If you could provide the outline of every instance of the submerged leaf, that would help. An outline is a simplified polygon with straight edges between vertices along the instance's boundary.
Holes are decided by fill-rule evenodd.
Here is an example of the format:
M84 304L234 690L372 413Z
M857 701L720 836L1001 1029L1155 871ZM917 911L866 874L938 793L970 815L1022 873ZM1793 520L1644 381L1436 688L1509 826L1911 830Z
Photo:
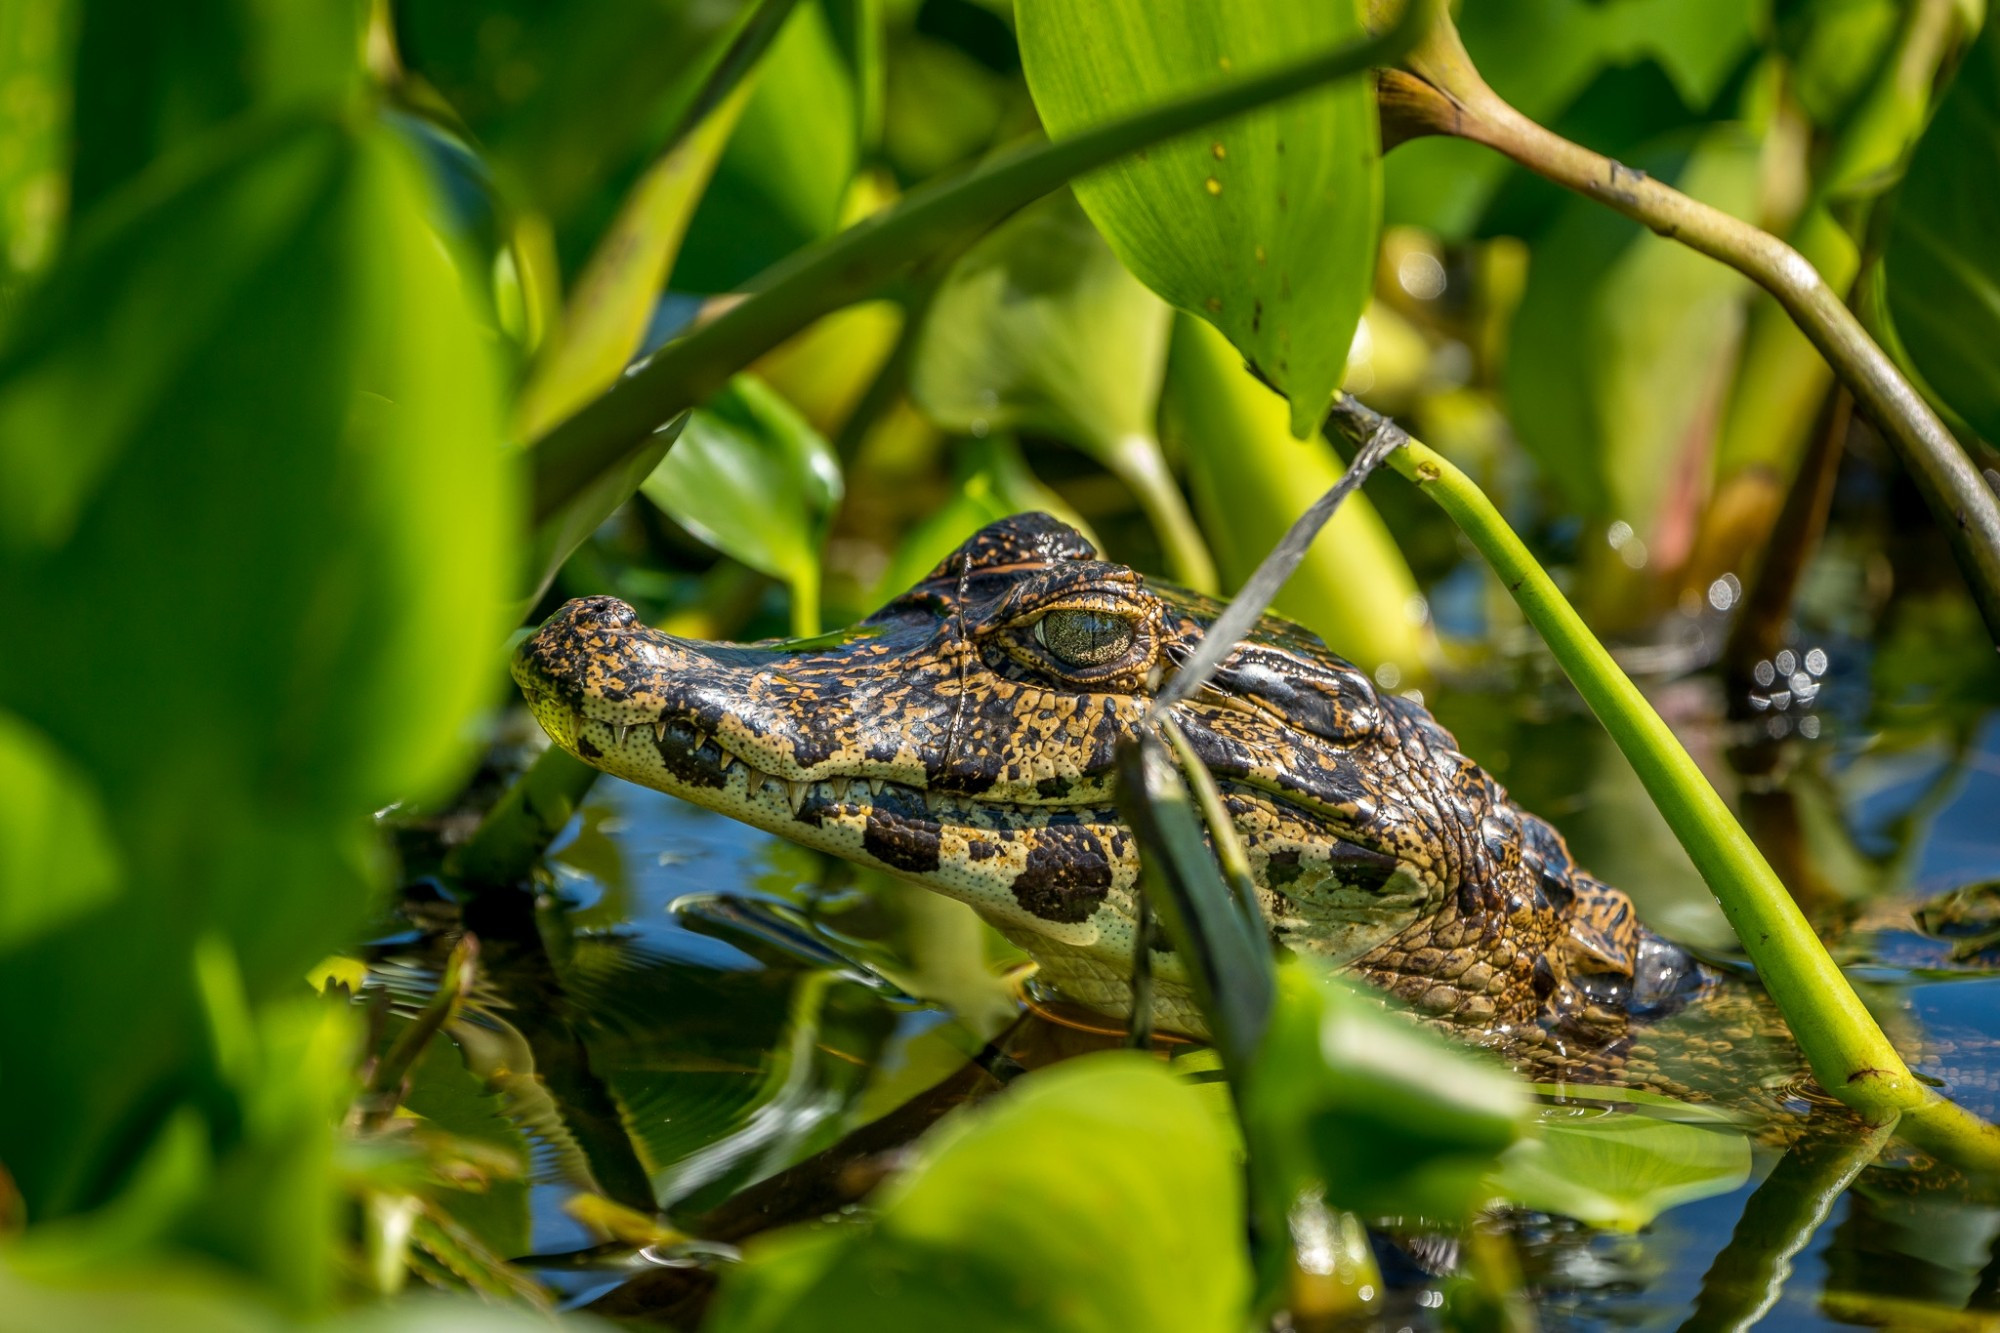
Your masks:
M1166 300L1215 324L1260 372L1292 400L1292 431L1302 438L1317 426L1342 377L1346 355L1369 289L1380 210L1379 140L1372 89L1365 81L1351 81L1156 147L1077 181L1077 196L1129 268ZM1188 0L1020 0L1017 10L1025 72L1043 122L1056 138L1244 72L1352 41L1364 33L1354 0L1299 5L1295 0L1234 0L1225 6Z
M994 1102L950 1118L924 1141L919 1160L886 1191L873 1224L836 1228L790 1228L751 1244L742 1267L729 1271L707 1328L726 1333L801 1327L864 1327L890 1333L947 1327L971 1330L1097 1330L1123 1328L1204 1333L1243 1325L1249 1294L1241 1182L1224 1125L1193 1088L1146 1056L1107 1052L1079 1058L1020 1079Z

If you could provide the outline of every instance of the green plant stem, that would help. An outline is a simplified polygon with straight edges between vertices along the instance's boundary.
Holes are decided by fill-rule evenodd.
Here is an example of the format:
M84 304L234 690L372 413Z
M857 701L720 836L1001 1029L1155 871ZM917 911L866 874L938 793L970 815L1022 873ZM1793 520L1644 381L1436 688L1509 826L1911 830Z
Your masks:
M1167 469L1158 442L1149 436L1131 435L1114 442L1099 453L1108 469L1130 489L1161 543L1170 575L1186 588L1213 596L1220 590L1214 559L1175 479Z
M891 279L1088 170L1174 136L1397 59L1421 37L1436 9L1435 0L1414 0L1392 26L1377 36L1265 71L1247 75L1052 142L1038 140L1001 153L951 180L913 190L900 204L780 263L754 281L751 295L693 334L670 345L534 444L529 450L535 522L549 517L638 447L665 421L714 392L734 372L816 318L869 295Z
M1448 460L1406 435L1387 463L1443 508L1486 559L1625 756L1717 900L1787 1020L1821 1087L1874 1124L1902 1119L1906 1134L1943 1155L2000 1170L2000 1131L1947 1100L1913 1076L1824 948L1784 886L1677 738L1591 632L1484 494ZM1335 404L1332 421L1353 440L1370 439L1380 430L1401 431L1345 396Z
M1810 262L1779 238L1552 132L1519 112L1485 85L1449 21L1441 18L1406 59L1409 72L1386 71L1378 88L1385 122L1400 139L1422 134L1445 134L1484 144L1556 183L1597 200L1654 231L1735 268L1770 292L1852 392L1857 403L1892 443L1945 532L1990 633L2000 642L2000 502L1939 417Z

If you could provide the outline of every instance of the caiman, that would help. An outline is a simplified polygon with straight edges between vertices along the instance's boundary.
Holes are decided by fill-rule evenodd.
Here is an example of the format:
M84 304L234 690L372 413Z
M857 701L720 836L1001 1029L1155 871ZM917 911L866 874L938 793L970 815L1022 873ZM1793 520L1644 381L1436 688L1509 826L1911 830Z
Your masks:
M819 850L893 873L968 904L1039 963L1041 979L1069 1001L1113 1016L1130 1013L1138 850L1112 796L1114 754L1222 606L1107 561L1071 526L1035 513L983 529L915 586L850 631L816 640L734 646L680 639L646 626L626 603L601 595L570 601L516 652L512 673L552 740L589 764ZM1638 1056L1646 1085L1678 1090L1640 1041L1647 1026L1718 989L1713 973L1640 923L1628 897L1578 868L1554 828L1518 807L1418 703L1384 690L1297 625L1268 616L1174 718L1217 781L1246 849L1273 941L1360 974L1416 1010L1548 1077L1612 1076ZM1171 950L1152 955L1157 1025L1200 1036L1204 1026ZM1712 1068L1753 1031L1725 1020L1721 1035L1677 1046L1678 1056Z

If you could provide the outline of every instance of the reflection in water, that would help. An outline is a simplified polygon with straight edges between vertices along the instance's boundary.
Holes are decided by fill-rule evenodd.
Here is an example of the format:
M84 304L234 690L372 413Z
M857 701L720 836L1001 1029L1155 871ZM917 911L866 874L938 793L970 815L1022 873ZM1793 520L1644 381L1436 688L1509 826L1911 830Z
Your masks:
M1014 1070L1099 1040L1023 1018L999 975L1015 955L964 909L630 784L602 782L556 849L543 901L480 902L466 912L489 961L479 1000L454 1030L460 1054L436 1050L420 1066L410 1105L441 1122L526 1137L535 1174L530 1187L487 1203L496 1244L549 1257L541 1274L560 1290L612 1313L685 1318L702 1308L713 1273L678 1252L613 1245L563 1211L574 1192L592 1187L642 1209L656 1202L691 1231L725 1246L772 1225L839 1212L896 1165L895 1151L951 1107L1000 1087ZM1914 900L1992 876L2000 861L2000 729L1989 695L1941 693L1924 682L1959 678L1922 667L1925 642L1869 649L1829 639L1812 673L1819 740L1744 730L1705 680L1678 681L1655 696L1749 825L1913 1063L1983 1114L2000 1113L2000 951L1920 932L1910 914ZM1528 1212L1507 1219L1547 1328L1817 1326L1851 1320L1897 1323L1918 1299L1954 1311L2000 1309L1996 1201L1895 1143L1882 1151L1798 1078L1796 1052L1726 1005L1669 1020L1701 1032L1674 1044L1692 1089L1786 1111L1785 1127L1762 1138L1741 1187L1671 1208L1636 1236ZM1446 692L1437 713L1522 801L1560 826L1582 863L1630 893L1653 924L1709 951L1730 945L1710 897L1598 727L1563 698ZM1437 1278L1453 1250L1434 1236L1377 1237L1392 1288L1387 1326L1435 1327ZM419 1003L436 960L386 945L374 984Z

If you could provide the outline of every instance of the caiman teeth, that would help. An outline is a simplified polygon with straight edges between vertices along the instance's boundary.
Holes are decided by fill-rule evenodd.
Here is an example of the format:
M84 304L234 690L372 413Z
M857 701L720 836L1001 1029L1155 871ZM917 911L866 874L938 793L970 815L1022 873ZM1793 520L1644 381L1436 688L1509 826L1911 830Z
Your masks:
M718 764L719 771L727 774L731 766L739 762L737 756L725 748L718 747L720 752Z
M784 786L787 800L795 817L799 814L811 789L812 783L780 779Z
M833 801L841 803L846 803L853 779L837 777L827 781Z
M657 743L663 744L666 738L667 724L664 719L654 721L653 728Z
M885 779L871 777L864 780L871 796L880 796L885 786Z
M632 724L622 723L616 723L614 727L615 743L622 747L632 729Z

